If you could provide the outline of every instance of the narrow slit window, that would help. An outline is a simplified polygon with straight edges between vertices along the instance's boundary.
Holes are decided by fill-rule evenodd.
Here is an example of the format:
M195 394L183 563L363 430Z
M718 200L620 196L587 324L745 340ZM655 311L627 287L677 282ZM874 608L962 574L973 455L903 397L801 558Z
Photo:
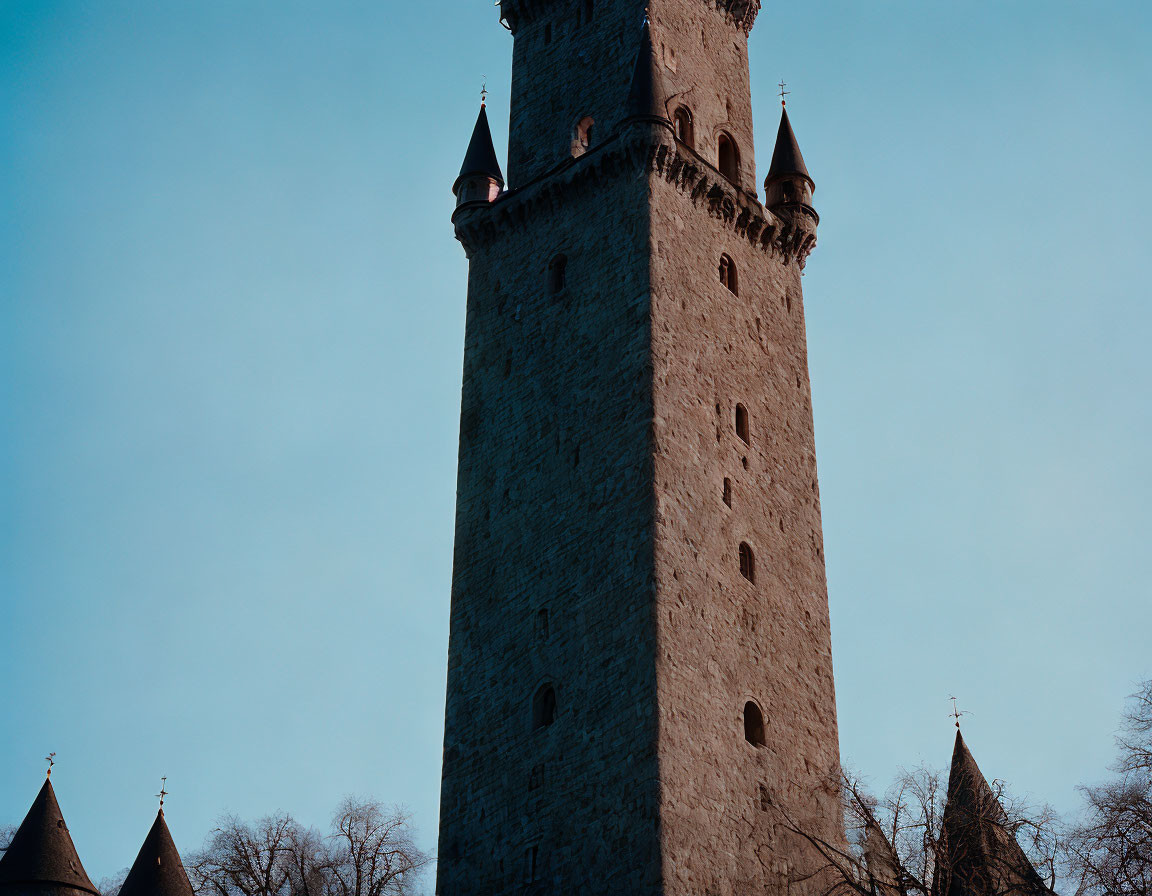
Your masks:
M742 441L746 444L750 444L750 423L748 411L742 404L737 404L735 411L735 431L738 437Z
M735 295L738 295L738 286L736 266L733 261L727 254L721 256L718 267L719 278L722 285Z
M744 735L747 742L757 747L764 746L766 742L764 720L762 712L755 702L749 701L744 706Z
M750 582L755 583L755 560L753 552L750 546L746 543L741 543L738 550L740 574Z
M536 629L538 638L545 641L549 638L550 630L549 612L547 608L541 608L537 614L537 620Z
M545 684L537 692L533 700L533 729L537 730L551 725L555 722L557 714L557 702L554 688L549 684Z
M551 23L546 23L544 30L544 44L550 44L552 37L552 27Z
M549 265L549 289L552 294L556 294L562 292L566 285L566 275L567 259L565 255L561 254L554 257Z
M728 134L721 134L718 139L718 167L721 174L733 184L737 184L739 179L739 152L733 139Z
M730 478L724 478L723 485L722 497L724 504L730 507L732 506L732 484Z
M590 23L593 21L595 8L594 0L584 0L583 5L585 22Z
M694 138L692 116L688 108L682 106L676 110L674 117L674 127L676 137L690 148L694 148Z

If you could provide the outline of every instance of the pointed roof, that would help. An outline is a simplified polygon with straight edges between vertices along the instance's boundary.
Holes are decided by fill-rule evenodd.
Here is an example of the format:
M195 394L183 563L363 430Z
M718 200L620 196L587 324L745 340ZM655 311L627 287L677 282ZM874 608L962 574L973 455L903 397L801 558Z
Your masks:
M650 25L646 17L642 27L640 47L638 51L628 98L627 111L627 118L639 118L656 119L670 124L666 107L666 94L659 65L656 59L651 36Z
M995 896L1000 893L1033 894L1050 894L1049 890L1024 853L1007 824L1008 818L995 793L978 767L959 730L957 731L949 778L946 804L941 825L941 840L933 886L933 896Z
M192 896L193 891L177 850L165 821L163 809L160 809L153 825L119 892L119 896Z
M0 860L0 893L32 884L43 884L69 887L96 895L97 891L83 868L65 823L50 780L46 779L27 815L15 834L9 847Z
M462 179L475 176L493 178L503 187L504 181L494 146L484 102L482 103L460 173L452 188L454 194L457 190Z
M807 170L785 108L783 108L776 142L766 182L769 182L779 177L794 176L802 176L814 188L814 183Z

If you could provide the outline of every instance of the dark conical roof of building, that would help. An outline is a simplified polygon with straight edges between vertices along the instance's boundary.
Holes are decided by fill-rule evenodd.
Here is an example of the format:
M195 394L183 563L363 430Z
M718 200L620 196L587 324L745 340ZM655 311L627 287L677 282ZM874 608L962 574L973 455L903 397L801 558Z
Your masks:
M49 779L44 784L7 850L0 859L0 893L32 884L70 887L97 895L97 891L84 869L74 846Z
M657 119L668 122L668 115L666 107L666 95L659 66L656 60L649 21L645 19L642 29L640 46L637 56L628 98L627 118L646 118Z
M986 780L958 730L955 741L933 886L933 896L993 896L1004 893L1045 895L1051 893L1022 850L1007 823L1008 818L996 794Z
M161 808L132 867L119 892L119 896L192 896L193 891L177 850L165 821L163 810Z
M778 177L801 176L814 186L812 179L809 174L788 117L786 109L782 109L782 114L775 146L768 174L766 180L771 181Z
M503 188L504 180L494 146L485 106L482 103L459 176L453 186L453 192L456 192L460 182L464 178L476 176L494 178Z

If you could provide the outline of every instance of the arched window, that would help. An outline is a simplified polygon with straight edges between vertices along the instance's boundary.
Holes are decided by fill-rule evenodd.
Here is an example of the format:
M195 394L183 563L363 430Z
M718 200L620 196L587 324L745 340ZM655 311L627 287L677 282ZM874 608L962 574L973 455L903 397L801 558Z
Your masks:
M549 265L549 289L551 293L556 294L564 290L566 283L566 271L567 259L565 255L559 254L553 258Z
M739 179L739 153L735 143L729 135L721 133L718 139L718 167L721 174L735 184Z
M750 444L750 423L747 409L741 404L737 404L735 411L735 430L738 437L746 444Z
M571 150L573 157L577 157L587 152L591 145L593 132L594 120L591 116L585 116L577 121L573 130Z
M691 112L685 107L681 106L675 111L673 122L676 137L690 148L694 148L694 135L692 117Z
M766 742L764 720L762 711L754 702L750 701L745 704L744 711L744 734L746 741L757 747L764 746Z
M741 575L751 582L755 583L755 561L753 552L750 546L746 543L741 543L739 547L739 565Z
M535 730L552 725L556 719L557 713L557 702L554 689L551 684L544 684L537 692L533 699L532 712L533 729Z
M720 282L731 292L735 295L738 295L738 278L735 264L730 257L725 254L721 256L718 268Z

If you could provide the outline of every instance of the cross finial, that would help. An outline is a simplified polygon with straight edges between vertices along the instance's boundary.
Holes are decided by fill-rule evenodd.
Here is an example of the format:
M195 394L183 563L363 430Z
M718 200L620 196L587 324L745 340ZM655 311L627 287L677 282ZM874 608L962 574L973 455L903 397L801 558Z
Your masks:
M160 801L160 809L163 810L164 800L168 793L166 790L166 776L162 776L162 786L159 793L156 795Z
M486 105L486 99L488 92L486 86L486 76L483 77L481 94L482 106Z
M958 710L957 703L957 698L950 696L949 698L953 704L953 711L949 715L954 718L956 730L960 730L960 717L971 713L970 712Z
M778 85L779 89L779 93L781 100L782 107L786 106L786 101L785 97L791 93L785 90L786 84L782 79Z
M48 763L48 767L46 777L50 778L52 772L52 768L54 764L54 758L56 754L55 752L51 752L44 758Z

